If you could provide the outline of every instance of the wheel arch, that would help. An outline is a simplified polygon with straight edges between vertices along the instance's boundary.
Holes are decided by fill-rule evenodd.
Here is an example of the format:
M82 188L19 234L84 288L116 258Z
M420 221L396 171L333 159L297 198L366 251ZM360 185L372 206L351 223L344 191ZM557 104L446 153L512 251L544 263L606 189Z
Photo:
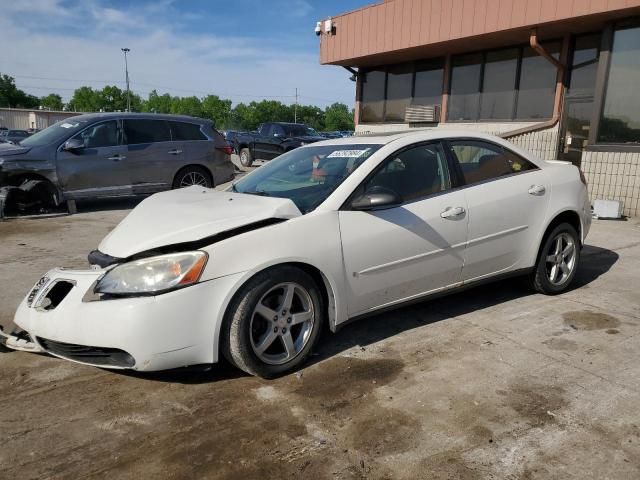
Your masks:
M534 265L537 264L541 251L548 236L556 226L562 223L567 223L573 226L576 230L581 248L583 245L583 238L582 234L583 230L581 217L577 211L570 209L566 209L556 213L547 224L542 236L539 238Z
M7 176L6 183L8 185L18 187L27 181L34 180L44 183L55 198L55 206L60 205L65 198L61 189L57 187L53 181L45 176L37 173L29 172L19 172L21 173L10 174Z
M203 169L209 176L212 186L215 186L215 179L213 173L209 167L205 165L197 163L190 163L179 168L174 175L171 184L174 185L179 175L186 169L195 167Z

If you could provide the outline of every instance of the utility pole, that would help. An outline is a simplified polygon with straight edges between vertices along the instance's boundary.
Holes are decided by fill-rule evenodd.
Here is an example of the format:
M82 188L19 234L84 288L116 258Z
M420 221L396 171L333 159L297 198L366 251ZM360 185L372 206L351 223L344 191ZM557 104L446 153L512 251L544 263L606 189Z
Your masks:
M127 112L131 112L130 98L130 94L129 77L128 73L127 54L131 50L128 48L121 48L124 54L125 64L126 89L127 93Z
M294 116L294 123L297 123L297 115L298 97L298 90L296 86L295 91L295 97Z

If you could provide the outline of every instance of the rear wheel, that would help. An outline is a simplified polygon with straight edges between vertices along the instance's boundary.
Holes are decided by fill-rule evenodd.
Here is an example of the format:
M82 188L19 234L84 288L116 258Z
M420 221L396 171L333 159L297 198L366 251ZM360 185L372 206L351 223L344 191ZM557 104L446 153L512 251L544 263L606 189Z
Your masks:
M245 167L249 167L252 165L253 161L253 156L249 148L242 148L239 155L240 159L240 163Z
M210 189L213 185L213 182L210 173L202 167L196 166L188 166L179 171L174 179L172 187L174 189L187 187L196 185L197 186L202 186Z
M318 339L324 320L324 313L322 295L314 280L305 272L293 266L282 266L269 269L257 275L242 287L227 310L222 342L223 352L229 361L245 372L265 378L272 378L294 369L302 364L311 352Z
M554 295L565 291L574 279L580 261L580 246L578 234L573 226L567 223L562 223L555 227L544 240L531 280L533 288L537 291L549 295Z

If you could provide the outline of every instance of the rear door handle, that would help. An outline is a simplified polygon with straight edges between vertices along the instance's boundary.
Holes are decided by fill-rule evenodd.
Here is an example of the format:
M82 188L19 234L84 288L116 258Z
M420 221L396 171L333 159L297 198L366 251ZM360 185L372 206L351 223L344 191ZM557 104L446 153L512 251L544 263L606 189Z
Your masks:
M118 161L126 159L126 156L120 154L116 154L118 155L115 155L107 158L110 160L114 161Z
M538 196L542 195L546 192L546 188L544 186L540 185L531 185L528 191L529 194Z
M459 217L465 214L465 209L462 207L448 207L443 211L442 211L440 215L442 218L449 219L454 219Z
M182 152L182 150L176 149L166 152L169 154L176 155L183 153Z

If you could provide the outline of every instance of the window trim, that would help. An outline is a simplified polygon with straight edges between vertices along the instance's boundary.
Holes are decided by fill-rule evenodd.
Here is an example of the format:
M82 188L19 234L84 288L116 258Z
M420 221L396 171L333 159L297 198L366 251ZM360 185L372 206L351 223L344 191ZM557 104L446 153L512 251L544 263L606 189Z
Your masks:
M445 139L437 139L435 140L429 140L413 143L400 148L386 156L352 191L337 211L360 211L352 209L351 204L356 196L357 191L382 170L390 160L406 151L428 145L440 145L444 152L444 156L445 164L448 170L451 187L447 189L420 197L411 199L389 207L382 207L379 209L373 209L370 211L383 210L387 210L393 208L397 208L440 195L449 193L458 189L457 182L457 176L451 168L450 159L446 149Z
M454 138L447 138L442 140L447 149L447 154L451 156L452 161L456 163L456 171L461 183L459 188L463 189L480 185L511 177L542 170L536 163L535 163L510 149L499 144L488 140L471 137L456 137ZM478 143L485 143L494 147L500 148L521 159L534 166L535 168L517 172L513 172L509 174L491 178L471 183L467 183L459 161L452 148L451 142L457 142L460 141L470 141Z

